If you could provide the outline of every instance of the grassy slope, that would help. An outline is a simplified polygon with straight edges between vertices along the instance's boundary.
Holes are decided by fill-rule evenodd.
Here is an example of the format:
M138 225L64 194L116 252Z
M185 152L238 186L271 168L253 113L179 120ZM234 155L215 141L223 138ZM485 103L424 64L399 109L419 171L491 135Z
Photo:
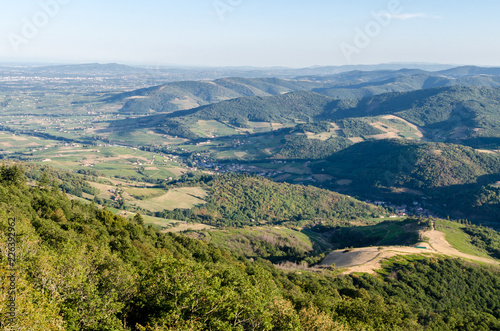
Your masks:
M112 98L110 101L116 101L127 100L121 111L127 113L141 113L146 114L152 112L170 112L198 107L226 100L242 97L279 95L283 93L300 90L311 90L312 88L324 85L319 83L292 81L287 81L279 79L274 79L258 78L254 79L236 78L226 78L210 82L206 81L189 81L175 82L156 87L138 90L121 94Z
M457 223L441 220L437 220L435 223L436 230L440 231L444 233L447 241L449 242L452 247L464 253L482 257L492 258L489 253L485 250L478 247L473 244L471 240L471 236L464 232L465 225Z
M498 95L499 88L469 87L458 87L437 88L404 93L391 93L349 102L339 101L331 114L332 118L339 119L350 117L360 117L390 114L396 115L410 122L426 129L427 137L435 139L463 139L475 137L500 137L500 117L497 110L500 104L500 99Z
M236 226L266 224L280 224L286 222L299 222L305 220L323 220L346 221L376 217L386 213L383 209L358 201L352 198L329 191L312 187L282 183L277 183L265 178L240 175L226 175L215 177L207 182L208 189L207 204L188 210L176 210L164 213L163 217L182 220L190 220L215 226Z
M307 254L315 250L315 242L305 234L291 229L280 227L266 227L255 227L239 229L216 230L206 233L208 239L215 244L226 248L235 253L249 257L260 257L267 258L272 257L277 258L281 257L283 258Z

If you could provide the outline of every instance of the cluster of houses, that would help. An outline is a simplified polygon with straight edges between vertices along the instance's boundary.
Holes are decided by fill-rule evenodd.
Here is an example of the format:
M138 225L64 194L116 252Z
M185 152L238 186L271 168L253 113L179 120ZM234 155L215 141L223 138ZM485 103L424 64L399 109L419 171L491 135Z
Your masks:
M204 142L200 142L195 145L197 146L202 146L209 145L212 143L210 142L212 141L208 140Z
M112 194L114 194L114 197L112 197L115 202L120 202L118 201L122 200L121 193L119 190L115 189L109 189L108 191Z
M426 203L417 202L419 201L414 201L411 206L405 205L406 204L401 205L397 205L384 201L375 201L367 200L364 202L373 204L377 206L381 206L385 207L390 208L395 212L389 216L391 217L412 216L434 217L438 216L433 213L433 212L429 210L424 208Z

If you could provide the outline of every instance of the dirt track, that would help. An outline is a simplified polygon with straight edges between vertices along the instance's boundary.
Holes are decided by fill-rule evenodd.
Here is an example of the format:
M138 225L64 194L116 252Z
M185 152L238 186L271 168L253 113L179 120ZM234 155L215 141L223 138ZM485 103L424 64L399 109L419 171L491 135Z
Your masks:
M344 274L349 274L355 272L361 272L375 274L375 270L380 269L382 260L393 257L397 255L420 254L427 253L438 255L444 255L493 264L500 265L500 262L495 260L471 255L463 253L455 249L446 241L443 233L435 230L431 230L422 233L422 236L429 238L429 243L421 243L416 246L427 247L425 249L403 246L392 246L370 247L355 249L348 252L341 250L330 253L323 261L321 265L330 265L334 262L336 267L347 268Z

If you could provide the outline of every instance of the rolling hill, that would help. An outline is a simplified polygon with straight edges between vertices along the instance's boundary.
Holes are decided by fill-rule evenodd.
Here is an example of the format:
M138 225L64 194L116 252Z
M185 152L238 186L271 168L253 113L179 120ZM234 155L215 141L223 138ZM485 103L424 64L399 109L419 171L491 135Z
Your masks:
M10 287L16 290L16 328L35 330L152 330L156 329L273 330L406 330L451 329L457 324L472 330L479 324L485 329L498 329L500 313L492 307L498 307L500 277L495 269L445 257L402 257L390 260L382 266L379 275L339 275L333 267L318 269L292 264L289 269L281 268L259 257L262 253L251 259L212 243L182 235L160 233L152 227L144 226L141 214L128 220L98 206L69 200L63 193L39 184L28 186L22 176L22 169L3 166L0 172L0 227L5 234L0 240L4 251L12 241L7 238L22 236L23 240L15 240L16 261L5 259L0 261L3 272L11 274L15 262L16 283L9 277L0 288L2 307L11 307ZM258 243L270 253L291 235L308 244L304 233L288 231L287 237L282 236L285 230L278 228L274 237L261 232ZM310 247L304 246L294 249L292 242L282 247L285 254L300 255ZM493 232L483 238L499 240ZM18 235L10 233L17 227ZM246 240L243 235L235 240Z
M109 103L118 103L122 106L120 112L126 114L139 114L166 113L194 108L236 98L256 96L273 96L294 91L311 91L337 99L356 99L394 92L408 92L423 89L454 86L500 87L500 77L497 73L500 69L496 68L466 67L460 67L442 71L427 71L416 69L382 70L365 71L355 70L323 76L306 75L297 77L292 80L287 80L276 78L243 78L239 77L225 78L215 80L179 81L118 94L105 99ZM119 73L125 75L148 74L148 69L122 66L114 64L105 65L89 64L88 65L59 67L62 73L78 71L91 74L98 70L104 73L108 72ZM55 70L49 67L37 69L41 72ZM156 75L153 69L149 75Z
M476 183L481 176L500 173L500 156L496 154L484 153L465 146L439 143L423 143L395 140L381 140L358 143L333 155L325 161L326 172L337 177L341 176L355 180L359 180L359 184L386 186L407 186L413 189L433 188L472 183ZM395 174L389 178L388 173Z
M185 137L191 139L201 136L193 132L193 128L201 121L215 121L226 128L224 135L231 135L243 133L238 129L247 129L258 123L277 124L291 126L306 122L329 121L341 121L354 118L364 118L371 119L378 116L394 116L415 126L428 141L443 141L481 146L495 143L495 141L480 141L486 138L500 138L500 88L452 86L453 87L433 88L402 93L388 93L366 98L338 100L312 92L300 91L272 96L241 97L187 110L179 111L173 113L148 116L111 123L111 130L123 128L161 128L167 134ZM377 133L365 133L365 135L374 135Z
M500 76L500 68L496 67L489 67L467 66L459 66L461 67L452 68L439 71L440 74L450 76L474 76L481 75L496 76Z
M340 192L382 199L414 201L425 197L429 202L441 209L444 214L460 217L498 222L498 215L500 204L497 183L500 179L500 156L496 153L487 153L459 145L439 143L420 143L396 140L381 140L359 143L336 153L327 159L316 163L313 167L315 172L330 175L333 179L328 187ZM338 179L347 179L352 183L346 186L338 184Z
M282 125L294 126L299 123L308 122L313 122L321 116L334 100L328 97L314 93L300 91L268 97L255 96L234 99L192 109L166 114L153 115L125 120L111 123L110 130L121 130L133 128L150 128L158 130L166 134L184 137L190 139L196 138L201 135L194 133L194 128L201 122L210 121L218 123L229 130L225 135L238 134L235 129L247 129L252 127L253 123L276 123Z
M226 78L213 81L191 81L175 82L153 87L120 94L112 97L107 101L111 102L126 101L120 112L125 113L140 114L174 112L174 111L194 108L223 101L242 97L261 96L269 96L278 95L293 91L308 90L325 85L320 83L292 81L270 78L258 79L236 78Z
M377 116L391 114L399 117L422 128L426 139L446 141L456 141L479 137L500 137L500 88L495 88L454 86L456 87L435 88L404 93L390 93L348 102L338 102L333 108L333 112L328 116L332 119L340 119L348 117L358 117Z
M108 102L126 102L120 112L140 114L155 112L169 112L197 107L225 100L249 96L271 96L293 91L313 91L317 93L340 99L365 97L392 92L405 92L429 88L461 85L472 86L500 87L500 77L497 73L499 69L493 68L467 67L460 67L438 72L415 69L383 70L365 71L355 70L323 76L299 76L291 80L287 80L276 78L240 78L236 77L219 79L212 81L180 81L118 94L109 98ZM79 66L62 66L55 69L51 67L36 69L42 72L52 72L57 69L64 73L70 73L81 72L85 74L91 74L95 72L120 74L124 75L139 74L147 74L148 70L143 68L127 67L114 64L104 65L88 64ZM154 69L150 74L154 75Z
M392 75L392 77L382 80L377 79L366 82L366 76L359 78L360 83L345 85L342 84L331 87L317 89L313 89L314 92L332 97L338 99L347 99L367 97L386 93L397 92L407 92L430 88L456 86L460 85L465 86L500 87L500 76L471 76L455 78L423 72L423 73L412 71L411 74Z
M158 217L170 219L194 221L219 227L231 226L237 227L267 223L271 224L296 223L301 221L319 219L323 220L350 221L378 217L385 214L385 210L337 193L313 187L274 182L265 178L241 175L227 175L215 177L207 182L208 196L206 205L189 209L178 209L157 213Z
M299 121L306 122L313 121L315 117L320 115L331 105L332 99L310 92L293 92L282 95L271 97L260 97L240 98L199 108L189 116L196 119L209 120L228 121L240 125L245 125L246 121L259 122L273 122L282 123Z

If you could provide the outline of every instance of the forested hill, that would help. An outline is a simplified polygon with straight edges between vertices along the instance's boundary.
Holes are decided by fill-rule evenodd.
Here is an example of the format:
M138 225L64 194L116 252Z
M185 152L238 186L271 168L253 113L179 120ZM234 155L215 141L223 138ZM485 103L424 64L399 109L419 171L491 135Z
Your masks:
M500 88L487 88L454 86L456 87L436 88L404 93L389 93L367 98L338 100L312 92L298 91L275 96L259 96L238 98L169 114L149 116L112 123L111 127L115 129L135 127L160 128L167 129L167 134L191 138L198 137L191 130L198 121L219 121L234 127L244 128L251 127L248 122L280 123L292 126L302 122L337 121L355 117L359 118L386 115L395 115L419 127L426 139L433 141L447 141L480 146L489 143L483 139L500 139Z
M312 82L284 80L275 78L226 78L213 81L191 81L175 82L153 87L120 94L113 97L108 100L110 102L125 100L126 102L120 112L126 113L143 114L162 112L173 112L179 110L189 109L222 101L241 97L260 96L271 96L286 93L293 91L310 90L314 88L321 87L325 85L324 83L316 83Z
M293 92L282 95L269 97L259 97L241 98L222 102L202 107L189 116L193 118L205 120L213 120L226 121L245 124L247 121L262 122L273 122L280 123L293 122L297 120L309 122L314 120L314 118L320 115L328 109L334 100L330 98L311 92Z
M330 115L331 119L339 119L349 117L357 117L374 116L390 114L395 115L423 128L428 138L445 139L464 139L474 137L500 137L500 88L468 87L459 86L455 87L437 88L404 93L390 93L349 102L339 102Z
M321 171L336 178L352 180L352 184L344 187L333 184L332 188L364 195L396 192L400 193L409 193L416 199L425 196L435 199L439 203L446 205L446 210L451 213L456 210L456 216L486 221L498 221L498 208L500 201L500 193L496 185L500 178L500 155L481 152L465 146L439 143L417 143L409 141L393 140L382 140L359 143L336 153L326 160L315 165L315 171Z
M154 115L114 122L111 127L118 130L133 127L157 128L169 131L165 133L192 139L198 137L191 130L196 123L201 120L213 120L223 122L235 127L244 128L248 127L248 121L288 124L293 125L297 122L314 122L316 118L320 118L326 109L330 109L333 99L316 93L299 91L300 92L292 92L276 96L264 97L247 97L234 99L192 109L175 112L170 114Z
M464 85L462 86L500 87L500 76L497 68L461 67L439 72L435 72L413 69L362 71L357 70L326 76L300 76L292 80L287 80L276 78L242 78L236 77L219 79L212 81L186 81L174 82L119 94L107 99L108 102L126 102L120 111L127 114L143 114L167 112L189 109L222 101L241 97L258 96L271 96L296 91L311 91L338 99L355 99L393 92L406 92L424 89ZM131 68L138 71L145 69Z
M489 67L467 66L459 66L461 67L452 68L439 71L438 73L444 75L455 77L472 76L476 76L480 75L485 76L500 76L500 68L496 67Z
M359 82L353 81L346 84L337 84L333 87L314 89L314 92L339 99L356 99L394 92L409 92L418 90L442 87L461 86L494 87L500 87L500 76L469 76L456 78L439 75L435 73L419 73L414 71L410 71L406 74L397 75L383 80L366 81L365 75L360 75Z
M385 210L337 193L309 186L295 185L284 183L277 183L265 178L243 175L230 175L217 176L203 183L209 192L206 205L187 210L178 209L159 213L162 217L187 221L194 221L220 227L227 226L257 225L265 223L273 224L294 223L305 220L342 221L346 222L363 219L379 217L388 214ZM201 185L195 182L191 185Z
M468 78L472 77L495 78L500 77L500 68L496 67L460 66L437 71L427 68L416 69L416 67L412 68L386 68L385 70L380 68L372 70L367 68L361 68L340 72L334 74L312 75L302 75L295 78L296 79L314 81L326 81L335 83L339 85L343 85L359 83L371 83L380 82L399 77L423 76L449 78Z
M393 140L382 140L359 143L334 154L321 165L327 166L327 172L332 175L359 178L359 181L373 184L387 182L386 173L393 173L392 185L406 185L416 189L441 187L445 186L478 182L478 178L485 175L500 174L500 155L476 151L469 147L458 145L438 143L418 143L409 141Z
M483 330L500 328L499 296L499 271L450 259L424 258L395 260L385 266L379 278L369 275L336 276L331 270L316 271L300 270L282 271L269 262L258 258L252 261L204 242L173 234L162 234L150 227L144 227L140 214L129 220L93 205L71 201L55 187L39 183L32 187L26 186L20 166L0 168L0 272L7 276L7 234L15 217L16 241L16 290L17 328L37 331L70 330L130 330L137 331L182 330L341 330ZM0 328L7 329L8 277L3 277L0 292Z

